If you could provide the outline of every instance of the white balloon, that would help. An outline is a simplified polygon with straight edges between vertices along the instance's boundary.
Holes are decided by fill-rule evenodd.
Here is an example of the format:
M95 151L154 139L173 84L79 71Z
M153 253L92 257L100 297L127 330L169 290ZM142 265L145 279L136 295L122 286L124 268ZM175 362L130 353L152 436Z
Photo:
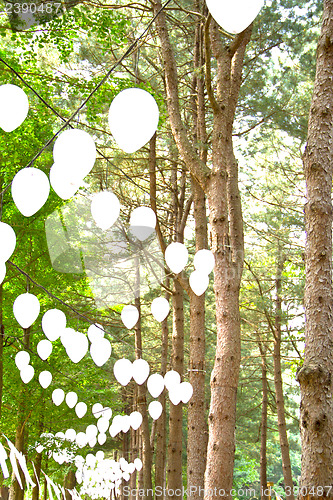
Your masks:
M212 16L221 27L226 31L233 34L238 34L245 30L255 19L264 5L264 0L236 0L232 2L228 0L206 0L207 6Z
M73 407L77 404L78 398L78 397L76 393L71 391L72 392L67 393L66 396L65 400L68 407L71 408L75 408Z
M104 337L104 330L103 326L96 323L97 324L92 324L88 329L88 337L91 343L92 343Z
M124 418L120 415L116 415L113 419L112 423L109 429L109 430L111 437L115 437L122 429L122 418Z
M194 295L200 296L204 294L207 289L209 284L209 279L208 275L203 273L203 272L195 270L191 274L189 280L191 289L196 294Z
M90 349L90 353L93 360L95 364L99 367L100 367L106 363L110 356L112 350L110 342L105 338L101 338L101 339L96 341L91 344Z
M79 448L83 448L87 443L87 437L85 433L81 432L79 432L76 436L75 441Z
M40 311L40 304L36 296L32 294L28 293L24 293L17 297L13 305L13 312L16 319L22 328L26 329L30 327L34 323L38 316Z
M130 419L130 426L134 429L132 430L137 430L140 426L142 424L143 418L140 412L136 411L135 411L131 413L129 417Z
M164 379L162 375L158 374L152 374L148 379L147 383L147 387L149 392L153 398L157 398L162 393L165 386Z
M138 385L142 385L147 379L149 375L150 369L148 362L142 359L138 359L133 362L133 378Z
M94 141L88 133L82 130L76 129L69 129L59 135L54 144L53 153L54 162L64 163L70 166L71 170L82 180L90 171L93 167L96 159L96 149Z
M2 283L6 275L6 266L4 262L0 262L0 284Z
M26 384L30 382L34 376L34 368L30 365L26 365L28 366L25 366L21 369L20 374L22 381Z
M106 441L107 437L105 433L100 433L98 436L98 441L99 445L103 445Z
M86 429L86 435L90 438L96 437L98 433L98 430L96 426L92 424L90 425L88 425Z
M193 389L192 385L188 382L183 382L179 385L180 395L181 401L185 404L187 404L190 400L193 394Z
M169 392L171 388L180 384L181 380L180 374L172 369L165 374L164 379L165 386Z
M109 426L109 420L103 416L102 417L98 419L97 423L97 427L100 433L105 433L107 430Z
M154 134L157 128L159 119L159 110L155 100L151 94L139 88L131 88L122 91L114 98L111 104L109 112L109 125L112 134L119 147L127 153L132 153L138 150L148 142Z
M0 262L4 262L8 260L11 256L14 251L16 244L16 236L14 231L12 227L4 222L0 222Z
M139 312L137 308L135 306L131 305L127 305L122 309L121 316L122 321L126 328L131 329L135 326L139 318Z
M103 407L102 404L98 403L95 403L92 407L92 413L95 418L99 418L102 414Z
M185 245L181 243L177 242L173 242L166 248L165 255L165 260L170 270L176 274L179 274L185 267L188 261L188 251Z
M158 322L162 322L168 315L170 310L170 306L168 300L162 297L158 297L153 300L151 306L151 311L154 317Z
M134 463L130 463L128 466L128 470L129 474L132 474L136 469Z
M15 176L12 182L11 189L13 200L18 209L24 216L29 217L35 214L39 209L43 207L47 200L49 195L50 187L48 179L44 172L34 167L21 169Z
M37 352L40 357L42 360L46 360L50 355L52 351L52 344L49 340L45 339L42 339L37 345Z
M131 423L130 421L130 417L128 415L124 415L123 417L122 415L122 425L121 429L123 433L127 433L129 431Z
M96 462L96 458L93 454L89 453L86 457L85 459L86 465L90 467L94 467Z
M55 437L63 440L65 439L65 434L63 432L59 432L55 434Z
M39 376L39 382L41 386L45 389L51 384L52 380L52 374L48 371L42 371Z
M66 440L71 441L71 442L75 441L76 435L76 431L73 429L67 429L65 433L65 436Z
M75 409L76 415L79 417L77 418L81 418L86 414L87 410L87 406L86 403L82 402L80 402L76 404Z
M133 463L134 463L135 466L137 471L139 472L142 468L143 465L141 460L142 459L136 458Z
M73 330L65 341L67 346L65 346L67 354L73 363L77 363L83 359L88 350L89 345L87 337L83 333L77 332ZM70 330L67 327L66 330Z
M67 200L73 197L83 183L83 179L76 176L72 171L70 167L67 163L54 163L50 170L50 183L52 187L58 196L63 199Z
M96 457L97 461L102 461L104 459L104 455L105 455L103 451L100 450L96 453Z
M144 206L136 208L132 211L130 219L130 229L131 233L141 241L143 241L149 237L154 231L156 224L156 216L154 212L151 208Z
M172 404L176 406L177 405L181 402L181 397L180 384L177 386L173 386L169 391L169 398Z
M61 310L57 309L50 309L43 315L42 320L42 328L45 335L50 341L54 341L58 339L62 332L66 327L66 315Z
M20 351L16 354L15 359L15 363L18 369L21 370L25 367L29 365L30 359L30 355L28 352L24 351Z
M29 103L28 98L24 91L18 86L10 84L5 84L0 86L0 127L6 132L11 132L20 126L26 118L29 110Z
M52 394L52 400L55 405L58 406L64 401L65 394L63 390L59 388L60 389L55 389Z
M201 249L203 250L200 250L195 254L193 262L195 270L203 273L209 275L214 268L215 264L215 260L214 255L211 251L206 249Z
M116 379L121 385L126 386L130 381L132 377L133 370L133 366L132 363L127 359L123 358L121 359L116 361L113 368L115 377Z
M91 206L91 212L92 216L95 221L97 226L101 228L104 231L108 229L115 223L119 216L120 212L120 203L116 195L109 191L102 191L94 195L92 199Z
M103 410L102 414L104 418L108 419L109 420L111 419L112 415L112 409L108 407L104 407Z
M97 437L93 437L89 439L88 443L91 448L95 447L95 446L97 442Z
M163 409L162 404L158 401L154 401L150 403L148 409L150 416L154 419L152 420L156 420L161 416Z

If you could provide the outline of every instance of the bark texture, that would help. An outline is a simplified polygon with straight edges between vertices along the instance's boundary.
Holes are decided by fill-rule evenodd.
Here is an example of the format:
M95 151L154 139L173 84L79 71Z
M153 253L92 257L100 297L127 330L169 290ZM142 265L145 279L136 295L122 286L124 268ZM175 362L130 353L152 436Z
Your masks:
M328 498L333 498L332 488L333 484L333 406L332 402L333 344L332 244L332 204L331 200L333 157L333 87L332 83L333 67L333 0L324 0L323 20L318 46L316 76L309 118L307 146L303 158L307 189L307 202L305 208L306 238L306 274L305 307L306 318L304 363L298 374L301 391L301 407L300 424L302 444L302 465L300 498L307 492L310 498L320 498L324 495Z
M261 356L261 370L262 392L262 400L261 423L261 431L260 460L260 490L261 500L267 500L268 496L266 493L267 483L267 420L268 398L267 374L266 355L266 351L261 342L259 340L259 348Z

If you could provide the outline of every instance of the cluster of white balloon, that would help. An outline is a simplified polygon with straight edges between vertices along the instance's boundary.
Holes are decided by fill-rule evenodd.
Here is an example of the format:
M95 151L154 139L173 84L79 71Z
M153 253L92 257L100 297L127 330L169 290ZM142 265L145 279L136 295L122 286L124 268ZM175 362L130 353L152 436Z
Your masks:
M95 455L89 454L84 458L78 455L75 460L75 464L77 468L76 475L77 482L81 484L80 493L94 499L101 498L110 498L110 491L115 491L118 495L120 492L119 488L122 480L129 481L131 474L142 469L143 465L141 460L137 458L130 464L123 456L118 462L112 459L105 459L103 451L98 451Z

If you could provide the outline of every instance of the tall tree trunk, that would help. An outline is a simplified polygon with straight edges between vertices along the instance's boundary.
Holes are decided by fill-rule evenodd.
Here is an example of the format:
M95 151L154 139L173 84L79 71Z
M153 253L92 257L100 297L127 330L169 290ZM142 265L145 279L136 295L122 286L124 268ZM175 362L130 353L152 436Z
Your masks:
M0 421L1 423L2 409L3 387L3 359L4 339L4 335L3 314L3 289L1 283L0 286Z
M262 345L259 339L258 344L261 356L261 370L262 392L261 428L260 463L260 490L261 500L267 500L268 496L266 493L267 483L267 420L268 398L267 374L266 355L266 349Z
M214 491L220 491L229 500L232 486L234 461L236 400L240 361L240 335L239 290L244 258L243 245L243 227L240 197L238 187L238 166L233 154L232 139L233 122L240 87L244 53L251 36L252 26L239 34L227 45L223 45L219 28L215 22L207 23L206 38L206 81L207 91L214 115L214 126L212 138L212 160L213 166L210 170L199 157L189 140L186 128L181 118L178 85L177 67L173 50L170 41L163 11L156 19L157 30L160 41L164 67L168 111L172 132L179 151L189 170L196 179L207 196L209 206L212 242L211 247L215 257L215 277L214 281L216 304L217 342L215 362L211 380L211 401L209 419L209 437L207 453L207 464L205 476L205 499L209 500L215 496ZM217 82L215 95L212 89L210 70L210 41L217 64ZM156 0L153 5L155 14L161 7L160 1Z
M286 494L286 498L289 500L294 500L293 489L293 484L289 448L285 415L285 408L283 390L282 372L281 365L281 329L282 307L282 300L281 296L282 290L282 275L284 264L284 259L279 248L278 253L277 272L275 282L276 295L275 304L274 338L274 352L273 356L274 362L274 381L275 389L279 436L281 452L284 481Z
M320 498L324 493L327 498L333 498L333 407L332 403L333 367L333 304L332 281L332 203L331 199L333 164L333 88L332 84L333 64L333 0L324 0L323 20L317 51L317 65L314 89L310 111L307 144L303 159L307 190L307 202L305 208L306 240L306 269L305 312L306 318L304 363L298 374L301 391L301 406L300 423L302 446L301 497L307 493L312 498Z

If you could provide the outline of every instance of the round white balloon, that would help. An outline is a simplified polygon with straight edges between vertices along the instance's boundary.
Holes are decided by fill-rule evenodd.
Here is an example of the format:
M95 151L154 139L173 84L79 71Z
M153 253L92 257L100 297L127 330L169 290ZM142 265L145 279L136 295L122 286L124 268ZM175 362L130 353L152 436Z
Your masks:
M74 392L72 391L66 394L65 402L69 408L75 408L73 407L77 404L78 398L77 394Z
M66 346L65 346L67 354L73 363L77 363L81 361L86 354L88 350L89 345L87 337L82 333L73 331L69 336L66 342Z
M86 431L86 435L90 438L96 437L98 433L98 430L96 426L92 424L88 426L87 425Z
M191 273L189 281L190 282L190 286L195 295L200 296L204 294L207 289L209 284L209 279L208 275L200 271L195 270Z
M36 296L32 294L28 293L24 293L17 297L13 305L13 312L16 319L22 328L26 329L30 327L36 320L39 314L40 310L40 304Z
M193 389L192 385L188 382L183 382L179 385L180 395L181 401L185 404L187 404L190 400L193 394Z
M109 426L109 419L108 419L103 416L102 417L98 419L97 424L97 428L100 433L105 433L107 430Z
M12 227L4 222L0 222L0 262L6 262L11 256L15 249L16 243L16 236L14 231Z
M226 31L233 34L238 34L245 30L255 19L264 5L264 0L235 0L231 3L230 0L206 0L207 6L212 16L221 27Z
M109 112L109 125L112 134L119 147L127 153L132 153L138 150L149 141L156 131L159 119L159 110L156 102L152 95L145 91L139 88L130 88L122 91L114 98L111 104Z
M149 375L150 369L148 362L142 359L138 359L133 362L132 367L133 372L132 374L133 378L138 385L142 385L147 379Z
M5 84L0 86L0 127L6 132L11 132L20 126L26 118L29 110L29 103L28 98L24 91L18 86L11 84Z
M102 338L98 340L93 342L90 347L90 353L93 360L95 364L99 367L100 367L105 364L110 357L112 349L110 343L106 338Z
M138 430L142 423L143 419L143 418L140 412L136 411L135 411L131 413L129 417L130 419L130 425L133 429L134 430Z
M107 437L105 433L100 433L98 436L98 441L99 445L103 446L102 445L106 442Z
M161 322L168 316L170 309L169 301L163 297L156 297L152 302L151 307L151 311L155 319L159 322Z
M39 375L39 382L41 386L45 389L51 384L52 380L52 374L48 371L42 371Z
M173 386L169 391L169 398L172 404L176 406L177 405L181 402L181 399L182 395L180 389L180 384L177 386Z
M97 418L101 417L103 408L103 405L99 403L95 403L92 407L92 413L95 418Z
M134 463L135 466L137 471L139 472L142 469L143 465L141 459L137 458L136 458L133 463Z
M180 384L181 380L180 374L176 371L175 370L171 370L165 373L164 379L165 387L166 387L168 391L170 391L172 387L177 386Z
M65 394L63 390L59 388L60 389L55 389L52 394L52 400L55 405L58 406L64 401Z
M155 398L159 397L161 393L162 393L165 386L164 379L160 374L153 374L148 378L147 385L148 390L152 397Z
M185 267L188 261L188 251L185 245L181 243L177 242L173 242L166 248L165 255L165 260L170 270L176 274L179 274Z
M15 363L18 369L21 370L25 367L29 365L30 359L30 355L28 352L24 351L20 351L16 354L15 359Z
M87 411L87 407L86 403L82 402L79 402L75 407L75 411L78 418L82 418L86 413Z
M26 365L28 366L25 366L21 369L20 374L22 381L26 384L30 382L34 376L34 368L30 365Z
M197 252L196 253L194 257L193 263L196 271L202 272L203 273L209 275L214 268L215 264L215 260L214 255L211 251L206 249L202 249Z
M113 368L115 377L116 379L121 385L126 386L130 381L132 377L133 373L133 364L127 359L123 358L121 359L116 361Z
M96 159L96 148L95 143L91 136L85 131L77 129L69 129L59 135L54 144L53 153L54 162L67 164L78 178L83 179L90 171L93 167Z
M21 169L15 176L12 182L11 189L14 202L18 209L24 216L29 217L35 214L39 209L43 207L47 200L49 195L50 187L48 179L45 173L40 170L33 167Z
M137 308L135 306L131 305L126 305L122 310L121 314L121 318L123 323L126 328L131 329L135 326L139 318L139 312Z
M55 309L50 309L43 315L42 322L42 328L45 335L50 341L55 341L60 337L61 333L66 327L66 317L62 310Z
M108 229L115 223L119 216L120 212L120 204L118 199L116 195L109 191L101 191L93 196L91 204L91 212L92 216L95 221L97 226L101 228L104 231Z
M103 326L96 323L97 324L92 324L88 329L88 337L90 342L92 343L104 337L104 330Z
M49 340L45 339L42 339L37 345L37 352L40 357L42 360L46 360L50 355L52 351L52 344Z
M163 410L162 404L158 401L154 401L150 403L148 409L149 413L153 420L157 420L161 415Z
M76 435L76 431L73 429L67 429L65 433L65 439L72 442L75 441Z
M132 211L130 219L130 232L141 241L143 241L149 237L154 231L156 224L156 216L154 212L150 207L143 206L137 208Z
M70 167L67 163L54 163L50 170L50 183L53 189L60 198L67 200L73 197L83 183L83 179L76 176L75 172L73 173Z

